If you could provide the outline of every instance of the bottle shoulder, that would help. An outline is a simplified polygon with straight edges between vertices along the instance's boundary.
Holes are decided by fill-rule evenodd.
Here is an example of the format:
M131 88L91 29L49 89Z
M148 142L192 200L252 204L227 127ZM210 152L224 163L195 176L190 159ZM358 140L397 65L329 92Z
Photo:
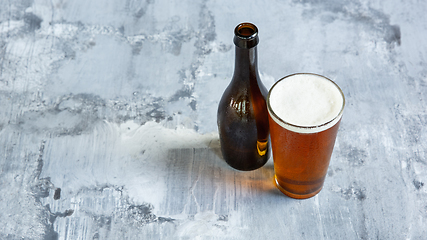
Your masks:
M260 79L259 77L258 79L258 86L262 95L266 101L267 98L268 92L268 90Z
M261 89L252 87L248 85L238 86L234 85L231 83L225 90L220 100L218 107L218 117L232 115L238 118L252 118L255 113L255 109L259 111L260 107L265 106L265 98L263 94Z

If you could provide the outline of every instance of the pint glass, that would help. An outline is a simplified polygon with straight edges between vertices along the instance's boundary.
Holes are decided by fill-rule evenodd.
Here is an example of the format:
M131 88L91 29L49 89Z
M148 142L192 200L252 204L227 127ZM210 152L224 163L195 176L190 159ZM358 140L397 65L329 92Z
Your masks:
M267 105L269 116L270 131L276 184L279 190L290 197L300 199L310 198L320 192L323 186L345 104L345 98L340 88L332 81L325 77L316 74L304 73L298 73L283 78L276 82L270 90L267 99Z

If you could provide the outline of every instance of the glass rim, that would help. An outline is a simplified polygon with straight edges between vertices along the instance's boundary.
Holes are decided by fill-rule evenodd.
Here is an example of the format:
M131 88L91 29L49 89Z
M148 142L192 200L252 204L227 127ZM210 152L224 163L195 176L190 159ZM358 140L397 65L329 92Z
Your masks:
M268 93L267 98L267 107L269 114L271 114L274 120L277 122L276 119L281 122L280 126L286 125L293 129L297 129L301 130L296 132L310 133L314 133L323 131L328 129L333 126L339 121L342 116L344 110L345 104L345 97L343 92L339 86L335 82L328 78L322 75L313 73L294 73L281 78L273 84ZM306 126L302 126L290 123L284 120L277 115L272 108L270 104L270 96L273 90L278 83L286 79L296 75L310 75L320 77L332 83L338 90L341 95L342 99L342 105L340 110L336 116L324 123L318 125ZM288 130L292 130L287 128Z

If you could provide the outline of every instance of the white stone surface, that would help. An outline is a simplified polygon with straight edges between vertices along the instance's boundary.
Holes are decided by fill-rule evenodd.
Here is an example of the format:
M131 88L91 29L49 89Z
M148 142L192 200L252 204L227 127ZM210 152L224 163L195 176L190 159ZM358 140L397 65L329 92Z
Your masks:
M157 0L135 1L0 0L0 239L396 239L425 239L427 235L427 46L424 42L427 36L427 1L336 0L234 1L215 0L195 1ZM272 158L263 168L250 172L240 172L229 168L220 156L216 122L217 104L232 75L234 61L233 30L237 24L246 21L254 22L260 31L259 66L262 79L267 88L283 76L298 72L313 72L329 77L341 87L346 97L346 106L324 188L316 197L306 200L296 200L285 197L274 187Z

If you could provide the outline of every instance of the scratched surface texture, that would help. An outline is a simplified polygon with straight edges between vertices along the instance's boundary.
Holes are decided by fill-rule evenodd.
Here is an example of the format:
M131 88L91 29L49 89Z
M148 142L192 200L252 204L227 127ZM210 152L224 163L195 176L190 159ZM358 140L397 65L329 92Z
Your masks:
M242 1L215 0L193 1L163 0L0 0L0 239L385 239L427 239L427 43L427 1L405 0L328 0ZM216 120L217 104L232 75L234 62L233 29L242 21L254 22L259 28L259 66L261 78L268 88L281 77L297 72L315 72L331 78L341 86L346 97L346 107L323 191L309 200L293 200L282 195L274 186L272 158L263 168L250 172L238 172L227 166L220 154Z

